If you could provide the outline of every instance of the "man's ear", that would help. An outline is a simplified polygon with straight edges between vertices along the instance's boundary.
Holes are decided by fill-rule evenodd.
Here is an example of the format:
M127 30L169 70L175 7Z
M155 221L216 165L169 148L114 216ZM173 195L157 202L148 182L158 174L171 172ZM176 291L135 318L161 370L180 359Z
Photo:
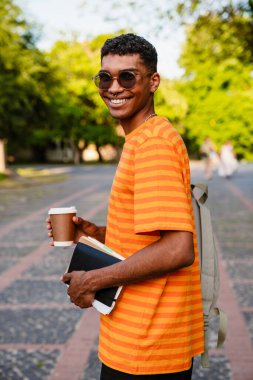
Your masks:
M150 92L153 93L156 91L159 86L160 82L160 77L159 73L156 72L152 74L150 81Z

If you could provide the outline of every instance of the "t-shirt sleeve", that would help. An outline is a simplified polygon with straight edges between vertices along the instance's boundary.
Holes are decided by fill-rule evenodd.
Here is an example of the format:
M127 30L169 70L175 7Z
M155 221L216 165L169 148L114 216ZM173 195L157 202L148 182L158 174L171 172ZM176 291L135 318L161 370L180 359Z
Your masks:
M184 181L183 173L180 164L180 159L177 152L173 149L173 145L162 138L154 137L146 140L137 150L135 156L134 195L134 227L135 233L144 233L162 230L176 230L193 232L193 223L191 211L191 205L187 193L187 185Z

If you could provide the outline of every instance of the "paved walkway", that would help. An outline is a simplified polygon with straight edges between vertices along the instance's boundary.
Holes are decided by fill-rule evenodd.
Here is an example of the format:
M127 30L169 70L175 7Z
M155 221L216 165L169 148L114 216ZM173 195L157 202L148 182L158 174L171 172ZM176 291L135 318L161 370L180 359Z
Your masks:
M44 222L49 208L62 205L76 205L80 214L100 224L104 224L106 216L106 205L115 166L89 166L67 169L64 179L61 172L60 181L40 184L25 182L13 188L0 187L0 342L0 380L99 380L100 364L97 359L97 346L99 317L97 312L91 308L83 311L69 303L65 287L58 279L66 269L73 249L52 248L48 244ZM214 348L217 325L216 320L212 325L211 337L210 368L204 370L199 364L199 358L195 359L193 380L253 380L253 374L253 239L252 233L253 219L253 165L243 165L231 180L220 179L216 174L209 184L209 204L212 210L212 216L220 254L221 294L219 303L229 316L229 332L225 347L219 350ZM194 164L192 168L192 180L196 182L203 181L202 165Z

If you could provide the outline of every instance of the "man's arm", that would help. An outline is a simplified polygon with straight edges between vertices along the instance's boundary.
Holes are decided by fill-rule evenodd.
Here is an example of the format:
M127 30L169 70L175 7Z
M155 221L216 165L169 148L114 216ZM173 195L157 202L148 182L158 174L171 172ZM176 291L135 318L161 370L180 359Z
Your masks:
M161 238L157 241L142 249L125 260L119 263L100 269L84 272L84 271L68 273L63 276L63 281L71 281L69 286L68 293L72 302L81 307L90 307L97 291L104 288L116 286L126 285L158 277L167 273L175 271L193 264L194 259L193 236L191 232L181 231L165 231L161 233Z

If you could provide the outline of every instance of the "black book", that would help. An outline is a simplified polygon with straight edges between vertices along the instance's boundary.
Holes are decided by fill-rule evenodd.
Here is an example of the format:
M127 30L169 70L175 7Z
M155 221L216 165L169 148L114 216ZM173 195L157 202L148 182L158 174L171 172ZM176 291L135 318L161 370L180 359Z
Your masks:
M102 268L116 263L122 260L121 256L114 252L104 245L94 239L90 238L82 237L77 244L72 256L67 272L82 270L88 271L90 270ZM119 295L122 287L111 287L109 288L102 289L96 292L95 299L93 305L99 311L104 314L108 314L112 310ZM113 256L114 253L117 257Z

